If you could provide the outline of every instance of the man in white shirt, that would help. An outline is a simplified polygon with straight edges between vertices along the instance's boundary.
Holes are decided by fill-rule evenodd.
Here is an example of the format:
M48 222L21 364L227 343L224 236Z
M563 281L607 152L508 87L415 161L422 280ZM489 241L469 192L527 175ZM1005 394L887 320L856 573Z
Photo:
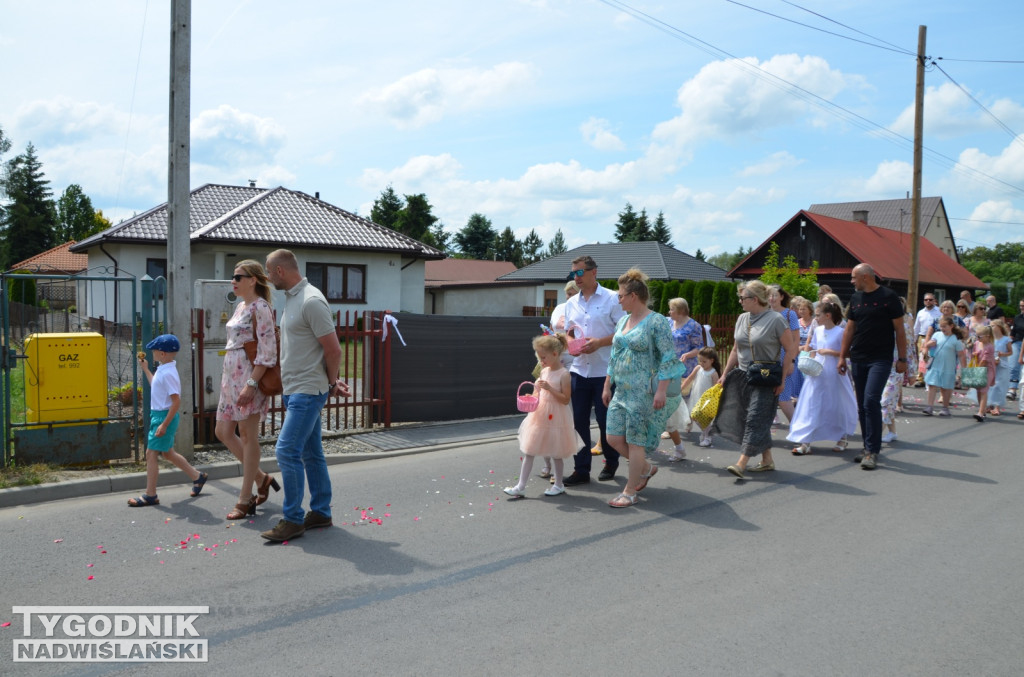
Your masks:
M924 296L924 307L917 313L914 326L914 330L916 338L918 355L921 354L923 343L928 330L941 315L941 311L936 304L936 300L933 293L926 293ZM924 387L924 373L919 369L916 378L915 387Z
M589 255L575 258L568 279L575 282L581 291L566 302L565 325L578 324L586 338L586 344L581 353L576 356L570 369L572 381L572 403L575 429L583 441L583 446L574 457L574 472L564 479L564 485L569 486L589 483L592 463L590 421L592 408L597 421L606 464L598 479L603 481L613 479L619 463L619 454L606 442L606 425L607 408L601 399L607 373L612 341L617 323L624 314L615 292L600 286L597 280L597 264Z

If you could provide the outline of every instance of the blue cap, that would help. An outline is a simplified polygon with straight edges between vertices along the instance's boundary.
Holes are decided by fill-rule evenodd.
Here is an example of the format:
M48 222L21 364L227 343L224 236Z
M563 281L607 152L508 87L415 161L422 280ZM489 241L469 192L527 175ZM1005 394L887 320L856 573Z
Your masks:
M180 343L177 337L172 334L163 334L153 339L145 346L147 350L159 350L165 352L176 352L180 351Z

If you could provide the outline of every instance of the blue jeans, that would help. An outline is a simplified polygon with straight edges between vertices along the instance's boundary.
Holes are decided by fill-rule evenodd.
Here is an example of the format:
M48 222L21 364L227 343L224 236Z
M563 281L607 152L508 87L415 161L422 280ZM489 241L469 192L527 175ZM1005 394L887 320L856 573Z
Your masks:
M892 359L882 361L870 362L851 362L851 369L858 408L858 413L865 452L876 454L880 452L881 438L883 429L881 399L885 386L892 368Z
M571 384L572 390L571 399L573 410L574 428L583 441L583 446L574 457L574 469L577 474L589 476L592 466L590 413L593 408L599 429L602 448L608 470L615 470L618 466L620 454L609 445L606 438L606 427L607 409L602 400L605 376L585 378L571 372Z
M1022 345L1022 342L1017 341L1012 343L1012 355L1007 359L1010 359L1012 364L1009 378L1010 387L1016 389L1020 378L1021 366L1018 361Z
M327 400L328 392L317 395L295 394L282 396L286 414L276 445L276 457L280 469L284 492L283 509L284 519L292 523L303 524L305 514L302 506L304 495L304 485L308 482L310 493L310 509L326 517L331 517L332 489L322 445L322 435L320 413Z

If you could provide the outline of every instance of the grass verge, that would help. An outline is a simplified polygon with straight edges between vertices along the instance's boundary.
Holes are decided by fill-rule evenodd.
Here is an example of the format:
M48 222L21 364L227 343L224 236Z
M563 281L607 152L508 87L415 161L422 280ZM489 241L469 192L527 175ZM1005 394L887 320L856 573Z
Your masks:
M0 488L37 485L47 482L55 481L60 467L50 464L38 463L25 466L20 466L13 464L0 468Z

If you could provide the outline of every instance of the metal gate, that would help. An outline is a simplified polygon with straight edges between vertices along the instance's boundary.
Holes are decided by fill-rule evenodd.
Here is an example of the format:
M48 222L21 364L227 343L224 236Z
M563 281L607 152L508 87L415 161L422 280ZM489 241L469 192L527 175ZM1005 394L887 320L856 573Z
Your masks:
M59 464L93 463L118 459L140 459L141 411L138 362L135 355L140 343L139 333L145 326L137 314L137 279L107 268L100 268L77 275L49 274L45 271L0 273L0 390L3 399L0 418L3 440L3 463L27 464L41 462ZM74 405L80 364L76 347L60 353L58 368L40 367L45 360L43 353L25 354L26 341L58 350L62 344L96 346L102 343L101 364L84 365L102 372L106 380L96 388L104 403L76 411Z

